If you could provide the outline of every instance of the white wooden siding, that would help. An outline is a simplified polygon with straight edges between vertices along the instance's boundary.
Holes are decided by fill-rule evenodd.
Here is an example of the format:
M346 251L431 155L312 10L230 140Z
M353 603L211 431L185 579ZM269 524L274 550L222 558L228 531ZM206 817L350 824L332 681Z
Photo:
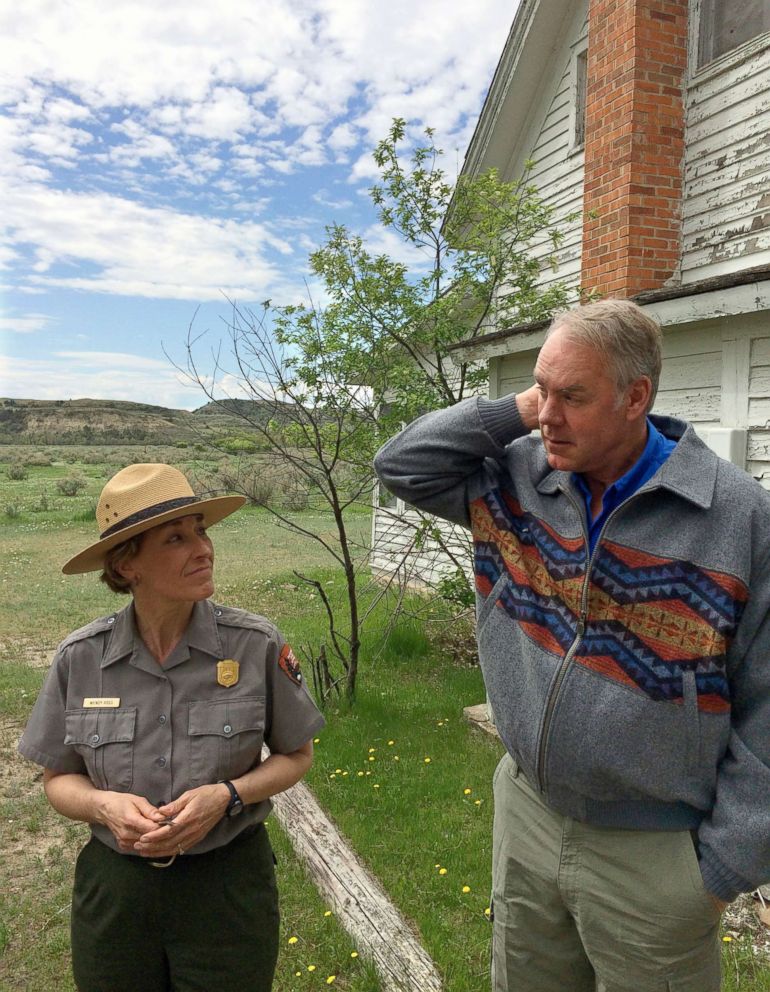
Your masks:
M543 94L543 107L532 114L534 125L523 145L523 156L510 163L503 171L504 178L511 179L522 174L525 158L535 163L526 180L535 186L541 199L554 208L553 221L565 236L558 250L554 252L551 242L543 239L533 245L533 254L542 262L540 285L545 287L556 281L562 281L573 287L579 286L581 270L583 184L584 171L582 150L571 153L573 140L570 115L571 103L574 98L571 74L572 50L586 41L588 20L584 18L553 63L561 69L553 87ZM548 263L552 255L558 264L555 269Z
M373 572L389 575L399 571L401 579L411 585L435 585L443 578L452 575L456 567L448 556L444 556L438 544L431 540L425 541L420 548L415 548L415 535L424 517L415 511L407 509L398 517L379 508L374 516L372 547L370 566ZM432 525L440 529L444 540L452 552L465 566L470 575L472 568L469 533L463 529L434 518Z
M751 46L749 56L726 59L695 75L688 85L687 95L682 232L682 282L686 284L701 279L770 263L770 45L765 47Z

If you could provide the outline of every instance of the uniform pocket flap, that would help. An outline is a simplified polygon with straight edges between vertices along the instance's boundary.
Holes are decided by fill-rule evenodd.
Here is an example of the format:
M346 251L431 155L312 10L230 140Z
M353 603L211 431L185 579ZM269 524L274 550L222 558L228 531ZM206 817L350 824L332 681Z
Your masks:
M64 743L68 745L84 745L95 748L108 744L133 741L135 733L136 708L99 710L95 709L65 711L65 736Z
M190 736L216 735L228 738L244 732L264 729L265 715L265 696L250 696L236 699L208 701L191 701L189 707L188 732Z

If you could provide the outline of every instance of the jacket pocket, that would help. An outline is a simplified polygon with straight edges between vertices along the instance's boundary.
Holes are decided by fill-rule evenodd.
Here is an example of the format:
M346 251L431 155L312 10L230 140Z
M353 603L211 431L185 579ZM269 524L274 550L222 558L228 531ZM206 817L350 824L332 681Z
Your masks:
M686 743L686 768L689 775L696 775L701 765L701 740L696 675L694 669L684 670L682 676L682 701L684 712Z
M496 604L498 599L508 580L507 574L504 571L498 578L489 594L479 607L477 613L477 634L481 631L485 623Z
M65 745L72 746L84 760L89 778L98 789L129 792L133 783L133 756L136 718L136 707L118 709L87 709L69 710L65 712Z
M188 726L191 787L236 777L243 774L259 762L264 737L265 719L265 696L249 696L231 699L191 701L189 705Z

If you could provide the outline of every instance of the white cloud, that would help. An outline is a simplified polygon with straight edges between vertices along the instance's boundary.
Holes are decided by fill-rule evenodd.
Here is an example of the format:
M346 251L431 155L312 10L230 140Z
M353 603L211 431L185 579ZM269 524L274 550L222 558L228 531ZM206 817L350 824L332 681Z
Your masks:
M13 317L9 316L5 317L0 317L0 332L7 332L23 334L33 333L45 329L52 321L51 315L32 313Z
M118 399L192 409L206 402L204 392L190 384L167 362L124 353L86 352L61 352L44 359L0 358L0 395L8 397L46 399L79 398Z
M120 197L103 194L78 194L53 191L39 185L10 189L3 219L11 243L38 245L38 273L28 276L29 286L59 286L114 294L197 300L220 298L222 293L250 299L272 295L287 282L274 261L267 258L270 252L291 255L292 246L261 223L212 219L168 209L148 207ZM76 266L85 261L96 273L65 275L50 272L54 264Z

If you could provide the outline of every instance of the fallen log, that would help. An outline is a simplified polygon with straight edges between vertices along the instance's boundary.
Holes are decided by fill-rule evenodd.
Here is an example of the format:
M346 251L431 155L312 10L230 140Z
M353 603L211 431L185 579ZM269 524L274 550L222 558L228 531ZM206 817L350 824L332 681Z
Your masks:
M413 930L392 903L377 880L362 863L321 808L306 785L301 782L285 792L273 797L274 814L290 839L295 850L304 862L320 893L354 941L360 955L373 961L385 992L442 992L442 983L433 961L419 942Z

